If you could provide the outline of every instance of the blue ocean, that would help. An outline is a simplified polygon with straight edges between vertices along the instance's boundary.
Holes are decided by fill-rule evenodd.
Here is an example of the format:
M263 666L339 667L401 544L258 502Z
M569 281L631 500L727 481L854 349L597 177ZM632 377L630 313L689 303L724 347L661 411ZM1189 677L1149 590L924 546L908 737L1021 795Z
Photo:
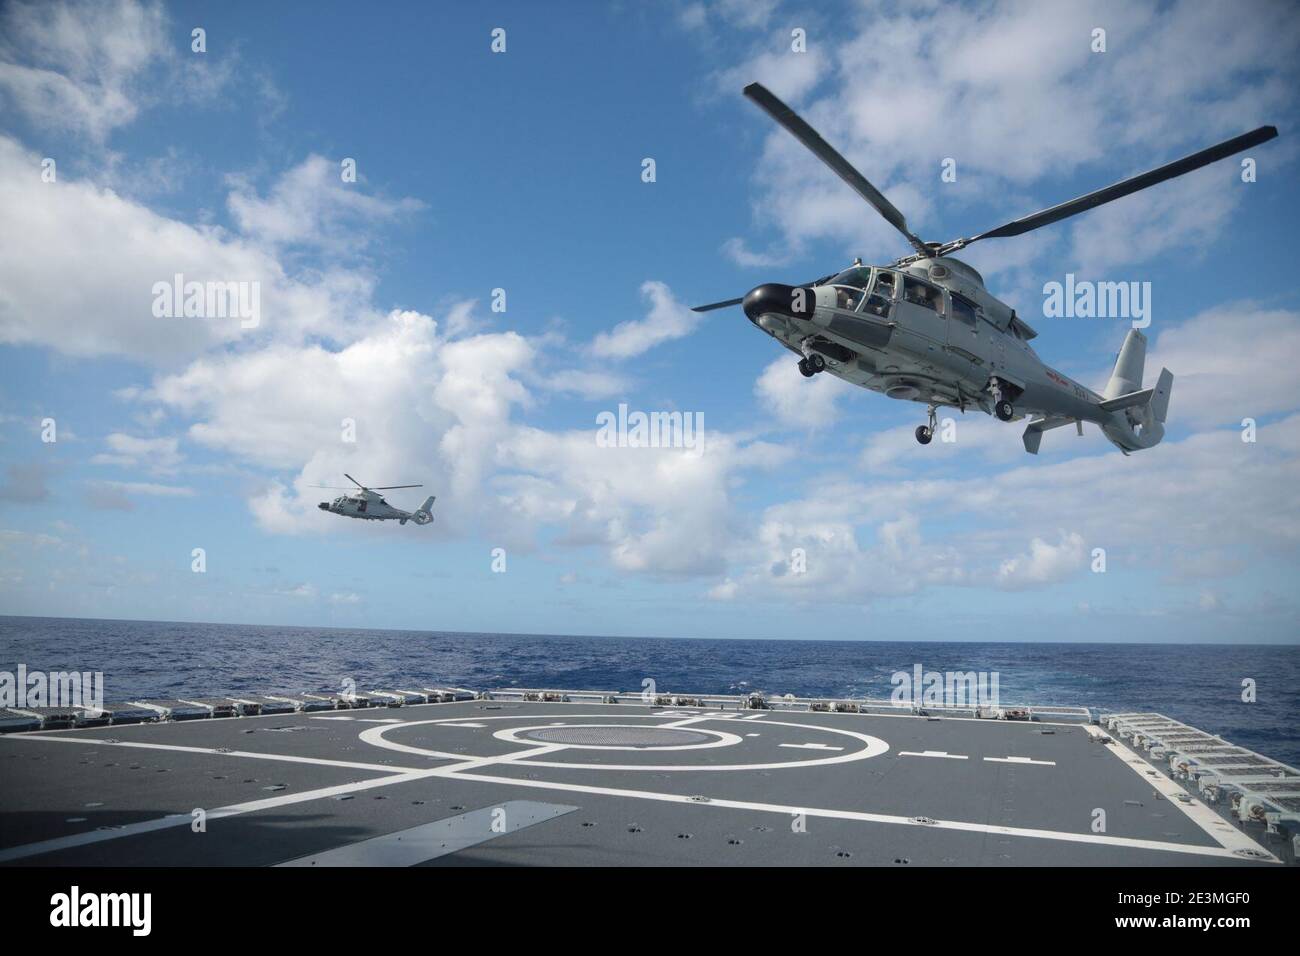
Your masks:
M0 669L102 671L107 701L192 695L337 690L348 677L361 689L436 683L479 689L510 686L639 691L648 677L660 693L746 693L751 691L802 696L890 696L892 674L920 665L927 670L998 672L1002 703L1050 704L1161 712L1271 757L1300 767L1300 646L878 642L590 637L288 627L14 617L0 617ZM1242 702L1243 680L1254 680L1256 702Z

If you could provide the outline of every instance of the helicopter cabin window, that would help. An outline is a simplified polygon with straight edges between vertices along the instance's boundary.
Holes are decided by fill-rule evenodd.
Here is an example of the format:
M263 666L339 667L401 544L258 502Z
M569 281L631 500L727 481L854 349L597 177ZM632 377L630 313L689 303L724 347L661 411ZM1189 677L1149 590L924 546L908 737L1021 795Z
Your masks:
M956 293L951 293L952 311L952 316L973 329L977 326L977 315L976 306L971 301Z
M904 297L907 302L927 308L943 315L942 293L938 288L931 286L927 283L904 276Z
M366 512L367 504L366 500L363 499L358 502L357 510L362 513Z

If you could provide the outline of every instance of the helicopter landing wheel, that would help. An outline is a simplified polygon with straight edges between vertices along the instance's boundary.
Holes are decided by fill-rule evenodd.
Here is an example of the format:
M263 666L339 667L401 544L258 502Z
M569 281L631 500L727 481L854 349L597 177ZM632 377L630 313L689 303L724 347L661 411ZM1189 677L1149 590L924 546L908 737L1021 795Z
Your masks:
M1004 422L1011 421L1015 414L1013 406L1009 401L1001 400L996 403L995 408L996 417Z
M811 377L825 370L826 366L825 359L819 354L813 353L799 361L798 366L801 374L807 377Z
M931 442L933 435L932 429L924 424L916 428L915 433L916 440L923 445L927 445Z

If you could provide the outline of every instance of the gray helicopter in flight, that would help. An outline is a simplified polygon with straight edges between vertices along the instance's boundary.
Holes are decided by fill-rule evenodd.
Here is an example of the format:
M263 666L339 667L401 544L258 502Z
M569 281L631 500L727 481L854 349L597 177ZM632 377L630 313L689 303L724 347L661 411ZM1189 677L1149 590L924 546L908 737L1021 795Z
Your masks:
M332 502L319 502L318 509L349 517L370 520L398 520L402 526L409 520L420 526L433 521L431 510L436 496L429 496L419 508L411 512L392 507L378 491L423 487L419 484L398 486L384 486L370 487L364 486L351 476L345 473L345 477L352 481L357 490L327 486L309 486L329 490L342 490L350 492L335 498Z
M1084 422L1094 422L1124 454L1156 445L1162 439L1174 375L1163 368L1153 387L1142 388L1147 339L1137 327L1128 332L1104 392L1100 395L1043 363L1029 343L1038 333L1011 308L989 293L978 271L950 255L979 240L1020 235L1192 171L1277 137L1276 127L1265 126L1137 176L970 237L942 243L924 242L910 231L901 212L797 114L763 86L753 82L744 93L837 174L905 237L915 252L887 266L864 266L859 259L847 270L796 286L765 282L741 297L694 308L698 313L740 304L751 322L799 356L798 368L808 378L826 370L846 381L896 399L922 402L928 406L928 424L916 427L916 440L924 445L932 442L938 407L976 408L1007 422L1030 416L1023 438L1027 453L1038 454L1043 432L1073 423L1081 436Z

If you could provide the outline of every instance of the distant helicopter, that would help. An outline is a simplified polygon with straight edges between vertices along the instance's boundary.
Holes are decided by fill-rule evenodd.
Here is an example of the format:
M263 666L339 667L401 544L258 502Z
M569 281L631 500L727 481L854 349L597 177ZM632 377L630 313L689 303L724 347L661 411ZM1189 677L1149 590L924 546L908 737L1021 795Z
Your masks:
M741 304L749 320L798 356L800 373L809 377L828 370L841 379L897 399L925 402L929 423L916 427L916 440L925 446L933 439L937 407L978 408L1006 422L1033 415L1022 436L1026 452L1037 454L1044 431L1073 423L1081 436L1084 421L1095 423L1124 454L1156 445L1162 438L1174 375L1163 368L1154 387L1142 388L1146 338L1136 327L1128 332L1102 396L1044 364L1027 342L1037 334L1014 310L987 292L978 271L948 255L982 239L1020 235L1184 174L1274 138L1277 128L1266 126L1126 180L970 237L942 243L924 242L910 231L901 212L808 124L762 85L753 83L743 93L824 162L905 237L916 252L887 266L866 267L858 259L848 270L796 286L765 282L741 297L694 308L697 313Z
M390 506L377 491L423 487L419 484L398 486L384 486L370 487L364 486L345 472L345 476L360 490L353 493L350 489L327 486L309 486L329 490L346 490L352 493L337 497L331 502L322 502L317 506L321 510L349 517L370 520L397 520L403 526L409 519L419 525L429 524L433 519L431 511L436 496L428 496L418 510L410 512Z

